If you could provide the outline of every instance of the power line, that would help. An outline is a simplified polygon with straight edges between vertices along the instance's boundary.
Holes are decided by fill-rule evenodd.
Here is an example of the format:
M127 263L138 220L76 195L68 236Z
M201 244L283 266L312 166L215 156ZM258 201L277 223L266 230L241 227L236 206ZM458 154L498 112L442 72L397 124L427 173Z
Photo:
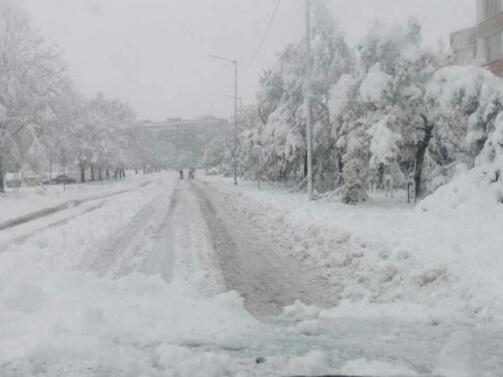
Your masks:
M249 64L250 65L253 63L262 49L268 36L275 18L280 4L281 0L277 0L272 14L270 19L265 33L260 43L258 48L253 56L250 61Z

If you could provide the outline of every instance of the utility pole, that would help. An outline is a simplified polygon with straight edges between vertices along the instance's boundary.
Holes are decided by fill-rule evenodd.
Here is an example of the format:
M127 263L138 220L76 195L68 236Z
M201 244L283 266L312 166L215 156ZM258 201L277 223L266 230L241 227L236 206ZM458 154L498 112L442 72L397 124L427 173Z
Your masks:
M234 128L233 133L234 143L232 155L233 155L233 165L234 181L234 185L238 184L237 178L238 156L237 157L238 149L238 118L237 120L238 112L238 63L236 59L230 59L214 55L210 55L211 58L226 62L234 65Z
M208 159L208 152L209 136L208 129L206 126L205 131L205 172L207 176L209 174Z
M305 23L306 55L305 62L305 70L306 74L305 81L305 97L306 119L306 131L307 153L307 170L308 192L308 196L309 200L314 200L313 189L312 145L312 76L311 38L310 11L310 0L306 0L305 3L306 18Z
M243 98L238 96L238 100L239 106L238 105L239 111L239 113L242 113L243 109ZM234 100L234 95L224 95L224 97L229 98L233 100Z
M238 138L237 131L238 123L237 125L238 119L237 120L238 112L238 85L237 87L238 79L238 69L237 62L235 59L234 64L234 74L235 78L234 93L234 148L233 155L234 159L233 164L234 164L233 168L234 172L234 185L238 185L237 178L237 168L238 162L237 164L238 154Z

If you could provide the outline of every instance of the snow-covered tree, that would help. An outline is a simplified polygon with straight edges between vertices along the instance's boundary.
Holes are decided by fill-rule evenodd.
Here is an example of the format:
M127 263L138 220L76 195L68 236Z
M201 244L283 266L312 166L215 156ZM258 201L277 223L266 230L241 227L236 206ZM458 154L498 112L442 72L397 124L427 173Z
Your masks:
M332 90L330 102L331 117L334 124L332 133L338 147L337 152L342 154L342 195L345 201L355 202L366 197L368 174L377 175L377 179L382 182L384 168L391 169L395 165L400 166L402 175L408 175L415 171L420 178L424 156L422 146L430 131L424 97L427 84L440 64L440 60L437 54L421 47L421 27L416 21L410 20L406 26L383 27L375 26L361 42L358 47L358 63L352 76L343 76ZM368 153L355 153L354 149L348 148L351 144L368 145ZM363 180L358 186L363 191L356 194L354 180L357 176ZM370 165L365 174L361 167L366 164ZM352 162L355 159L368 158L368 161ZM349 181L351 188L346 187ZM351 170L357 168L357 173ZM353 194L348 196L348 190Z
M128 155L133 152L128 150L130 144L128 139L131 135L130 129L133 127L135 118L134 113L130 106L119 101L107 99L103 94L99 93L93 98L87 102L84 108L84 121L80 126L78 130L78 138L81 142L77 148L79 165L81 170L81 180L85 181L85 169L90 168L91 180L103 178L104 171L109 178L109 169L115 168L114 177L122 175L128 161Z
M306 147L305 136L306 120L304 104L305 41L287 47L280 55L277 63L273 69L264 73L260 81L260 88L258 96L258 112L262 123L259 137L265 153L265 174L272 180L293 178L301 181L306 171ZM327 105L330 88L342 74L350 72L353 64L353 55L332 18L325 2L317 2L313 18L312 39L313 81L314 99L313 103L314 137L314 159L316 176L320 178L324 175L333 174L336 169L329 163L330 150L334 147L328 136L330 132L330 122Z
M451 66L439 70L434 76L429 85L425 98L429 111L429 116L432 127L432 139L428 149L428 154L432 165L429 179L430 191L449 180L454 172L457 164L462 163L472 168L483 155L485 159L494 154L490 145L495 146L492 134L496 134L496 120L503 109L503 81L483 68L468 66Z
M0 2L0 9L0 74L0 103L3 115L0 124L0 191L3 191L3 178L5 170L10 162L11 168L19 168L29 161L24 161L31 153L36 154L40 151L38 138L41 127L49 125L52 117L49 103L51 99L55 97L54 89L63 77L63 64L57 55L44 44L42 40L32 27L29 19L25 12L10 2Z
M102 178L102 170L116 169L123 175L124 168L132 161L131 138L135 115L130 106L119 101L107 99L102 94L87 100L76 91L64 68L64 64L58 54L48 47L33 28L29 18L24 11L11 2L0 2L0 192L4 190L3 179L6 169L17 170L29 169L31 172L43 174L53 162L65 170L69 166L80 165L82 182L85 180L85 171L90 167L92 178Z

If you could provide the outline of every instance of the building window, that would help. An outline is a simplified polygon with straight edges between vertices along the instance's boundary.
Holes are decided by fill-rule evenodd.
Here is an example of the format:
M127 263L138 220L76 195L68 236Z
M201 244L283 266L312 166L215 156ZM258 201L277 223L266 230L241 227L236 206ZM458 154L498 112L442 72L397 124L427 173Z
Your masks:
M484 3L484 14L485 18L489 18L494 16L503 10L502 4L502 0L485 0Z
M501 32L497 32L489 36L485 39L485 58L488 63L494 62L502 57L502 43Z

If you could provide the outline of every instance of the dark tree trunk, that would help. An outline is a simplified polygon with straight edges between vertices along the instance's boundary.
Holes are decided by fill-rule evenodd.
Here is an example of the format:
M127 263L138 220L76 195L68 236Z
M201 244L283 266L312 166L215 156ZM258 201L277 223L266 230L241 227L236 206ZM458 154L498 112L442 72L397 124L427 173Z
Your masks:
M100 168L98 168L98 178L101 182L103 180L102 171L102 169Z
M3 169L3 160L1 155L0 156L0 193L5 193L4 172ZM0 152L1 153L1 150Z
M307 150L304 155L304 178L306 178L308 174L308 161Z
M342 155L340 154L338 154L337 159L337 163L338 175L336 181L336 188L337 188L343 185L342 177L344 166L344 164L342 160Z
M424 134L424 138L418 142L416 154L416 163L414 175L415 191L415 198L416 200L420 198L425 194L425 190L423 186L422 178L422 174L424 165L424 159L426 151L432 138L433 126L430 124L425 116L422 116L425 127L423 128Z
M110 173L108 167L106 170L106 179L109 180L110 178Z
M117 179L118 177L118 169L115 169L114 172L114 179Z
M5 193L4 179L3 168L4 167L0 166L0 193Z
M80 177L81 183L85 183L86 179L85 181L85 165L82 163L81 162L79 166L80 168Z
M95 181L95 174L94 165L91 165L90 167L91 179L90 177L91 181Z

